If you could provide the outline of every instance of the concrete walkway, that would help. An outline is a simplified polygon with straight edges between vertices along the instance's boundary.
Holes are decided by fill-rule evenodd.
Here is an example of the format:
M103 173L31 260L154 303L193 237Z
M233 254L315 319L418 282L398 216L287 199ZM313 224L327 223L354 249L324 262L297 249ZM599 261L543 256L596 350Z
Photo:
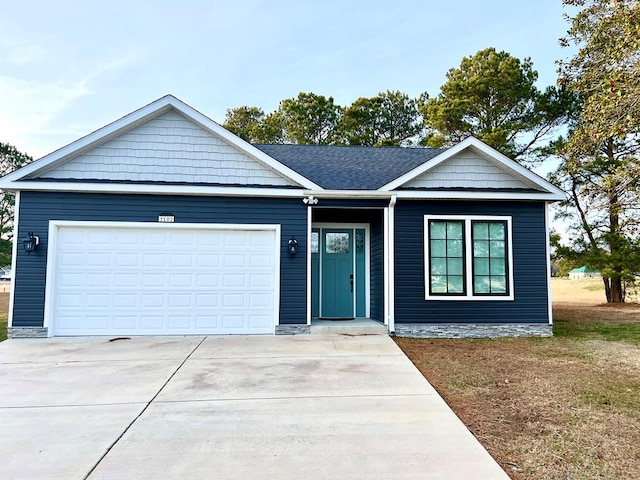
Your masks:
M306 335L302 336L156 337L112 341L102 338L8 340L0 344L0 478L7 479L316 479L509 479L388 336Z

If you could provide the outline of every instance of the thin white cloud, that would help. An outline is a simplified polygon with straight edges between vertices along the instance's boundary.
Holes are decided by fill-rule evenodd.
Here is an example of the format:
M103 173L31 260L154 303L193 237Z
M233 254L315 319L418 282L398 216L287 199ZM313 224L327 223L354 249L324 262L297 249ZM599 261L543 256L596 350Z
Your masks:
M29 141L30 137L35 136L71 104L76 100L91 93L84 81L65 86L24 80L0 75L0 102L3 106L0 116L0 130L3 136L2 141L14 144L20 149L21 144L37 145L37 142ZM26 152L38 156L44 152Z
M134 63L138 55L130 52L113 60L100 62L81 79L61 81L44 81L26 80L12 76L0 74L0 122L1 142L14 144L18 148L35 157L46 154L60 144L51 145L50 140L55 136L73 139L80 133L78 125L56 123L57 119L80 99L96 92L91 85L98 83L101 77L112 71L118 71Z
M38 45L20 45L11 49L7 58L12 64L19 66L25 66L34 63L44 61L47 57L47 51L45 48Z

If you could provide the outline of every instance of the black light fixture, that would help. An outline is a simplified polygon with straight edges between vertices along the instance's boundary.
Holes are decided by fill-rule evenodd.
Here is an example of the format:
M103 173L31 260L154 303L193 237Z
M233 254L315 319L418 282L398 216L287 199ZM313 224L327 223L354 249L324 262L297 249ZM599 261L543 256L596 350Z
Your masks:
M29 256L31 252L35 251L37 247L39 244L39 238L38 236L34 236L33 232L29 232L27 236L27 237L24 238L23 242L24 250Z
M294 255L297 253L298 249L298 242L293 236L288 242L288 250L290 255Z

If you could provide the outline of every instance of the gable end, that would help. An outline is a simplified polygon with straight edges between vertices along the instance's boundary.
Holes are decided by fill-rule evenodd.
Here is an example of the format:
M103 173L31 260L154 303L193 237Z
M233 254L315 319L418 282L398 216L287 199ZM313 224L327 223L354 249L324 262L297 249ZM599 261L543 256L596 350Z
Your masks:
M54 165L48 170L35 172L27 179L90 181L191 183L199 184L295 187L299 185L277 173L221 138L186 118L173 108L165 113L59 165Z
M397 189L419 189L424 190L447 189L464 189L487 190L497 189L502 190L533 190L544 191L538 185L526 178L488 159L471 149L466 149L430 170L407 182Z

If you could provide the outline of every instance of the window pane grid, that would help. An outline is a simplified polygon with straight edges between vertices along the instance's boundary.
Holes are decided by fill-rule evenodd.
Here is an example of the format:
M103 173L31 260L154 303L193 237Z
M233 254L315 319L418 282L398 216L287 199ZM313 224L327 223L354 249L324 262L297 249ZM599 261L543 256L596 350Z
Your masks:
M430 294L465 295L464 252L464 225L462 221L429 221L429 230Z
M485 294L504 295L508 294L507 281L506 240L506 221L473 221L472 225L473 245L473 286L474 294Z

